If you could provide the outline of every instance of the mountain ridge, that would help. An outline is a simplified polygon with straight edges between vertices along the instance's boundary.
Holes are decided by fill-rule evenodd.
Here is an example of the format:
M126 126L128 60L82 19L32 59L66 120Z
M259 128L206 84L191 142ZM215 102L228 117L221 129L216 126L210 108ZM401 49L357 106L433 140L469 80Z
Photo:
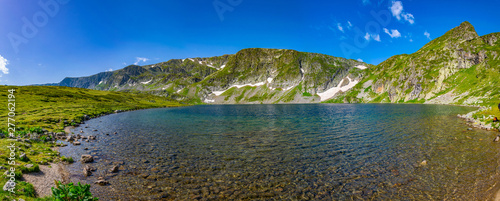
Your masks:
M156 64L141 66L129 66L113 72L105 72L86 77L74 78L66 78L58 85L115 91L143 92L172 97L178 100L188 100L194 103L213 103L222 104L245 103L313 103L317 102L356 103L381 102L404 103L479 104L486 102L487 96L478 92L487 92L495 97L497 93L490 88L485 88L483 81L489 84L500 84L493 78L498 74L500 49L499 41L500 33L491 33L480 37L472 25L466 21L451 29L441 36L434 39L412 54L394 55L376 66L353 60L316 53L301 52L293 50L257 48L243 49L234 54L202 58L174 59ZM466 85L473 85L467 89ZM476 91L471 91L473 87Z

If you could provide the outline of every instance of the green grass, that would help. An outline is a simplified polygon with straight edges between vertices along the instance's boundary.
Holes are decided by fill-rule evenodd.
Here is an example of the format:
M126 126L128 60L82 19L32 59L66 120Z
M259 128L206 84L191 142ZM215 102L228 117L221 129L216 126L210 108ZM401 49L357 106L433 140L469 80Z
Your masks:
M88 115L92 118L102 114L112 113L116 110L128 110L176 106L181 106L180 103L162 97L145 94L136 94L120 92L100 91L85 89L64 87L46 86L0 86L0 104L5 106L0 108L0 129L5 130L7 126L7 113L8 89L17 89L14 93L15 97L15 114L16 126L18 130L23 130L32 127L42 127L50 130L63 129L65 120L69 122L74 121L79 122L83 119L83 115Z

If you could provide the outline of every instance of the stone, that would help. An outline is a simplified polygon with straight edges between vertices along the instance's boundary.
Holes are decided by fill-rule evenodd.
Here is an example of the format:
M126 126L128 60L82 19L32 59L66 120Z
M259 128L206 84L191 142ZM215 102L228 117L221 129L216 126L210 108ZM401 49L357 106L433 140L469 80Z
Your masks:
M67 142L72 141L74 140L74 136L72 135L68 135L66 139L66 141L69 141Z
M494 140L493 141L493 142L497 142L500 141L500 136L496 136Z
M33 167L35 165L31 164L27 164L25 165L24 166L24 167L29 168Z
M93 162L94 159L93 156L86 154L81 156L81 161L84 163L88 163Z
M4 192L5 191L9 191L7 190L11 189L15 188L15 182L13 182L7 181L3 187Z
M21 153L19 157L20 159L20 160L24 161L28 159L25 153Z
M473 129L471 128L466 129L470 131Z
M113 167L109 169L109 172L113 173L118 172L119 165L118 167L118 165L114 165Z
M89 170L89 166L85 166L83 169L83 173L85 177L86 176L87 177L92 175L92 173L90 169Z
M81 145L81 142L77 141L75 141L74 140L73 145Z
M84 150L88 150L87 146L86 148L85 146Z
M426 166L427 165L427 161L425 160L423 160L420 164L420 166Z
M96 171L97 169L98 168L88 165L86 165L85 168L86 168L90 171Z
M105 180L101 179L102 180L99 180L93 183L101 185L103 185L101 186L109 184L109 182Z

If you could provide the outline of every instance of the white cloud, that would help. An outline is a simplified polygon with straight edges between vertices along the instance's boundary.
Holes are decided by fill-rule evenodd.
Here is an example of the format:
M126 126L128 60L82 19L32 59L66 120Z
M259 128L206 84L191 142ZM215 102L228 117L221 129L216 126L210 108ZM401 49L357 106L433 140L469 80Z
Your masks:
M390 8L393 15L395 17L399 20L401 19L401 16L400 16L402 12L403 8L402 3L401 1L392 1L392 6Z
M432 39L430 37L430 32L429 34L426 30L424 33L424 34L428 39Z
M362 0L363 5L368 5L372 3L368 0Z
M411 24L414 24L414 20L415 20L414 16L410 13L403 12L403 6L401 1L392 1L392 5L390 8L391 11L393 16L399 20L403 19L400 17L402 17Z
M411 39L408 40L411 42L413 42L413 40Z
M148 58L136 57L136 63L135 61L134 65L137 65L141 62L145 62L149 60Z
M364 61L360 58L358 58L357 61L362 62Z
M389 30L385 28L383 29L385 33L386 33L392 38L396 38L401 37L401 35L399 31L395 29L391 29L389 33Z
M370 40L370 38L374 40L379 42L381 41L380 36L379 34L371 34L371 35L368 33L366 33L364 37L366 40Z
M353 27L353 26L350 21L346 22L348 23L347 28L350 29Z
M344 32L343 28L341 24L342 23L338 23L337 25L338 29L342 32Z
M104 72L109 72L113 71L112 67L111 69L110 67L109 69Z
M402 15L406 21L407 21L411 24L415 23L414 22L414 16L412 14L408 13L404 14L402 14Z
M7 74L9 73L9 69L6 67L9 63L9 61L0 55L0 72L1 70L3 74Z

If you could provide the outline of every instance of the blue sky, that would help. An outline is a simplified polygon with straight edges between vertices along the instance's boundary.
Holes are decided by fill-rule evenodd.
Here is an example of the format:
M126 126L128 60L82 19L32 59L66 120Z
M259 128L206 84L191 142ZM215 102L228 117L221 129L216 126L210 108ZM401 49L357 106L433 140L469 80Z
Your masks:
M23 85L60 82L64 77L87 76L109 70L116 70L132 64L145 65L175 59L216 56L235 53L241 49L253 47L291 49L301 51L322 53L335 56L362 60L371 64L377 64L394 55L415 52L432 39L438 37L464 21L469 21L480 35L500 31L500 0L484 1L478 0L474 1L386 0L312 1L275 0L185 0L181 1L163 0L140 1L136 0L107 1L87 0L0 0L0 84Z

